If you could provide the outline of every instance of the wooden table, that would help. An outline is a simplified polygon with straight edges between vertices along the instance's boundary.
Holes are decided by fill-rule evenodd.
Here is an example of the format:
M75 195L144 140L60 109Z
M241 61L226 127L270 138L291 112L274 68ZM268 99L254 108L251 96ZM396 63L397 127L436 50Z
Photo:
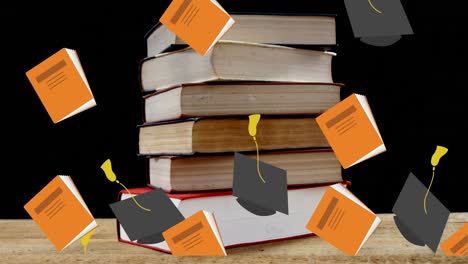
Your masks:
M381 214L382 223L356 256L349 257L326 242L317 237L311 237L244 247L235 248L227 250L228 257L177 257L148 249L118 242L116 238L116 219L97 219L99 226L90 243L87 256L84 255L80 242L77 241L61 252L57 252L38 227L32 220L0 220L0 263L127 263L242 263L369 263L468 263L468 257L446 257L439 247L436 255L427 247L420 247L407 242L401 235L394 224L392 214ZM441 243L468 221L468 213L452 213L443 235Z

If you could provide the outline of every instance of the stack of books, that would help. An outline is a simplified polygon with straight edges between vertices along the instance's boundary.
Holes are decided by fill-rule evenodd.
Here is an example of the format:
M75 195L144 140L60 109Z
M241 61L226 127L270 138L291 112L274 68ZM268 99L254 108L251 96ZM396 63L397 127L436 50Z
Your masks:
M141 194L159 188L163 189L184 216L189 217L202 209L214 213L224 246L229 247L312 235L306 225L329 185L342 182L341 166L315 119L319 115L339 102L342 84L334 83L332 77L332 59L335 54L329 51L336 45L334 15L288 14L230 14L236 22L228 32L202 57L162 24L157 24L147 35L147 56L140 64L143 120L139 127L139 154L148 161L147 187L130 189L132 194ZM262 216L254 214L242 206L232 192L235 157L240 153L255 160L257 147L248 131L249 119L251 114L261 114L256 136L258 144L260 161L287 172L287 213L279 212ZM118 235L120 241L163 251L170 252L166 242L147 244L131 240L119 224ZM120 200L131 197L126 191L119 195Z

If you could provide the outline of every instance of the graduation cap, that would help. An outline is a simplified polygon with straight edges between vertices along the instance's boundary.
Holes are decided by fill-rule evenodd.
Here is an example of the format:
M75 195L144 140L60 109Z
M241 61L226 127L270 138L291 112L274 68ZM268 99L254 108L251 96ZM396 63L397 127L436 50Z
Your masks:
M141 205L152 210L150 211L144 210L140 207L131 199L127 199L116 202L109 205L117 219L131 240L137 240L138 243L147 244L152 244L164 241L162 234L162 232L166 230L185 219L178 209L162 189L158 188L154 190L134 197Z
M355 37L360 38L361 41L370 45L377 46L386 46L396 43L401 37L401 35L411 35L413 32L402 5L399 0L344 0L346 8L353 32Z
M421 246L427 245L435 253L437 249L449 216L450 212L433 194L429 192L426 199L427 215L424 209L424 199L426 195L427 189L415 176L413 173L410 173L392 210L395 214L394 221L403 236L410 242L416 245Z
M288 215L287 171L263 162L259 160L259 167L262 178L259 177L257 165L257 160L239 153L235 153L234 161L233 182L233 195L237 197L237 202L247 210L256 215L262 216L273 215L278 211Z

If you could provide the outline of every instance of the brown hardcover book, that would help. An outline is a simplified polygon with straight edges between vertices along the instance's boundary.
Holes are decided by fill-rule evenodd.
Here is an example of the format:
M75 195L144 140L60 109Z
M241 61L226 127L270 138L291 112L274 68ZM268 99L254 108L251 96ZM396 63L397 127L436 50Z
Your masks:
M168 192L185 192L198 191L221 190L231 189L233 182L233 169L234 157L233 153L224 154L187 156L170 156L148 157L149 166L147 183L152 187L159 187ZM324 149L314 149L298 151L275 151L261 152L259 156L261 161L282 169L287 171L287 180L288 186L296 186L337 182L342 181L341 165L329 147ZM256 153L249 153L248 156L256 159Z
M144 122L154 122L177 119L188 117L248 115L257 113L264 115L291 115L320 114L332 107L340 101L340 88L344 85L337 83L292 83L270 82L219 82L215 83L182 84L156 92L143 97L143 111L145 118Z
M257 150L255 144L248 132L249 117L217 118L193 118L167 122L147 123L139 127L139 155L184 155L196 153L213 153L251 151ZM258 124L256 137L260 150L298 149L307 148L319 148L330 147L325 137L319 127L314 116L284 117L271 117L263 117Z
M171 87L181 83L196 83L212 81L266 81L289 82L317 82L332 83L332 59L335 53L329 52L294 48L276 45L269 45L253 43L229 41L219 41L202 57L190 47L180 50L164 53L144 59L140 65L140 74L141 88L143 92L150 92Z

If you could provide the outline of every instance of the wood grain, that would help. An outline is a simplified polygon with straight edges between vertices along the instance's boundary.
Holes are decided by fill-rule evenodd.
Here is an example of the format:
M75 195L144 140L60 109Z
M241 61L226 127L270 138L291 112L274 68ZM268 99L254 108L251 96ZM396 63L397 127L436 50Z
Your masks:
M435 254L427 247L420 247L407 242L401 235L394 224L392 214L379 214L383 221L360 251L357 256L351 257L346 255L318 237L311 237L230 249L227 250L228 257L177 257L156 251L118 242L116 235L116 219L97 219L98 228L91 240L88 249L88 255L84 256L82 247L78 241L74 243L61 252L57 252L36 224L31 220L0 220L0 247L1 263L135 263L242 263L367 263L468 263L468 257L446 257L440 248ZM468 221L468 213L452 213L443 235L441 243Z

